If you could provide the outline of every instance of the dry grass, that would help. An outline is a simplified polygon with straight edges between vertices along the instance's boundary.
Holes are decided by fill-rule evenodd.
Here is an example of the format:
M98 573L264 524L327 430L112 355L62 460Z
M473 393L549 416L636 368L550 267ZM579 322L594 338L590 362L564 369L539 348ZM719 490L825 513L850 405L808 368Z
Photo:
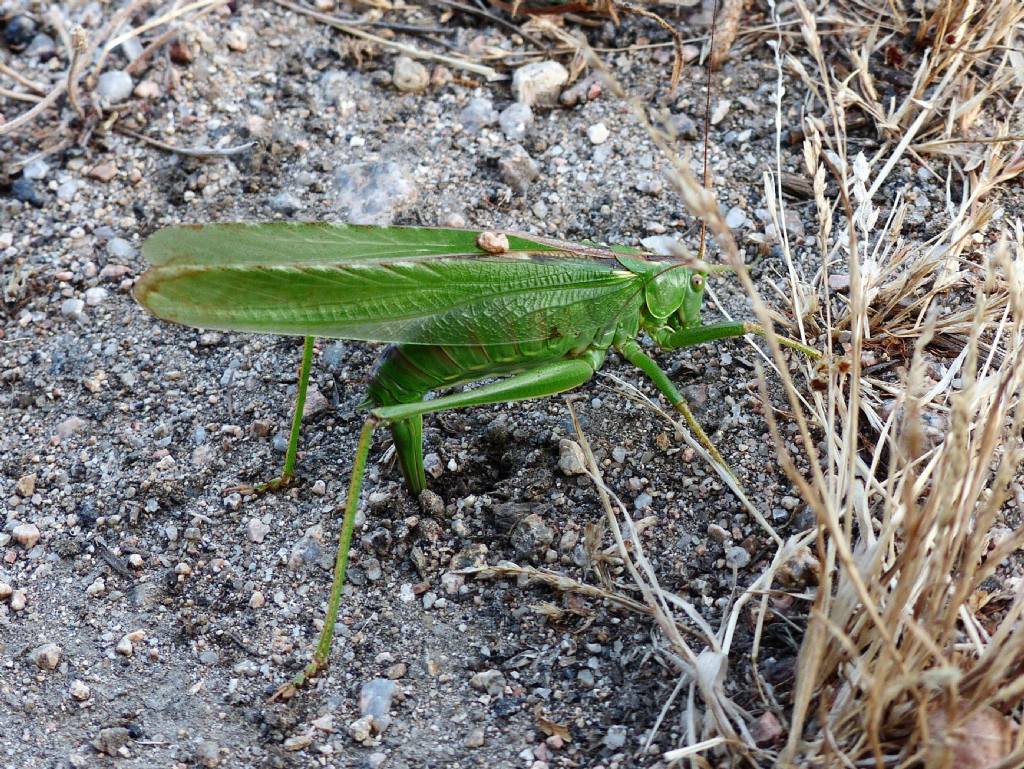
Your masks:
M778 549L769 570L743 589L719 629L711 628L695 607L660 586L625 507L611 497L590 463L624 567L659 630L658 654L680 677L662 716L677 716L686 742L662 757L668 763L687 759L693 766L902 767L1002 769L1023 766L1024 594L1016 552L1024 545L1024 493L1020 481L1024 450L1024 230L1007 185L1024 171L1020 128L1011 123L1021 101L1020 56L1013 48L1024 10L1017 2L942 2L923 19L901 17L889 6L834 6L827 20L835 47L825 51L815 16L797 0L802 49L776 50L780 88L787 70L808 86L803 154L819 221L815 257L796 251L784 228L781 137L775 170L765 173L765 188L787 266L790 332L833 349L832 359L794 379L775 339L770 337L771 360L799 432L792 443L782 436L762 377L764 405L782 465L817 519L816 531L784 542L768 527ZM817 590L794 597L809 607L794 692L779 703L757 677L758 646L775 577L795 558L817 565ZM758 295L716 202L686 163L670 154L677 189L691 211L703 220L747 289L762 325L781 320ZM947 194L928 211L943 218L937 234L922 242L908 228L915 182L896 184L897 173L920 168L941 180ZM751 682L725 680L735 625L743 604L758 606ZM765 710L785 717L785 742L759 747L749 733L753 719L728 693L755 687ZM854 113L868 116L883 141L874 154L848 154L847 127ZM879 62L890 59L913 71L909 86L896 100L875 80ZM923 51L908 46L906 34L914 27ZM848 293L830 289L830 275L848 284ZM811 539L816 561L800 547Z

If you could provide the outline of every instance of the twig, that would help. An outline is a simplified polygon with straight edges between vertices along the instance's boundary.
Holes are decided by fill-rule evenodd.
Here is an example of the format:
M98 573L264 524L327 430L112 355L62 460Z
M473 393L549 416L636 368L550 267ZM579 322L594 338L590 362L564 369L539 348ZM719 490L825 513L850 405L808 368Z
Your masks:
M66 78L54 86L52 90L33 107L6 123L0 125L0 136L6 135L18 128L29 123L51 106L63 95L67 87L67 80Z
M40 101L43 97L34 94L16 91L14 91L0 86L0 97L16 100L30 102L34 103Z
M126 74L135 75L139 73L143 66L152 56L156 51L169 42L177 35L179 30L176 26L173 26L163 32L147 44L140 54L127 65L125 69ZM204 10L198 14L193 18L199 18L208 11Z
M125 135L132 137L165 151L189 157L203 158L216 157L230 157L244 154L252 149L259 142L249 142L231 147L222 148L206 147L202 146L189 148L179 147L145 135L121 126L115 126L114 130Z
M47 92L47 87L39 84L20 74L1 61L0 62L0 73L4 74L11 78L22 85L39 94L44 96Z
M84 119L85 113L78 100L77 88L78 80L78 70L84 54L88 48L87 34L82 27L76 27L71 36L70 64L67 75L67 82L68 100L78 117Z
M285 0L272 0L275 4L309 17L340 30L348 34L401 52L411 57L436 61L483 76L490 82L508 79L506 76L489 67L471 62L439 54L423 51L413 46L382 38L338 21L335 17Z
M147 0L132 0L113 15L97 36L97 40L106 40L93 68L93 72L97 74L103 72L106 57L113 48L138 33L135 29L111 40L112 35L145 4ZM178 13L184 13L190 6L181 9ZM205 2L209 0L201 0Z
M131 38L136 37L154 28L158 27L195 10L202 10L209 11L228 2L228 0L194 0L196 1L161 15L125 32L110 40L103 47L99 61L96 67L96 71L101 71L100 66L109 52Z

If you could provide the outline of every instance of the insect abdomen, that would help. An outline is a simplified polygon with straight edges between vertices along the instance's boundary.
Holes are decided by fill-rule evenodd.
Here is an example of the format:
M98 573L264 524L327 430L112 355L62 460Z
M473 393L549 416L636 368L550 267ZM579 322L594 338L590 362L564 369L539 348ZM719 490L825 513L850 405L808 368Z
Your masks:
M581 343L579 339L557 338L538 342L479 345L427 345L393 344L388 346L377 363L368 390L367 405L380 406L419 401L428 392L520 369L531 363L563 358Z

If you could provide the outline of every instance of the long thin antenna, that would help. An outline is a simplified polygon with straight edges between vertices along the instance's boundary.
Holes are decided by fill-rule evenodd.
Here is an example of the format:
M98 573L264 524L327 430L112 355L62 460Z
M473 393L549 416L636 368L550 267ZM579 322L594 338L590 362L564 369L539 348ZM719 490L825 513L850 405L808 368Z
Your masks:
M703 144L703 162L702 183L705 189L710 189L710 175L708 159L709 155L709 132L711 112L711 79L713 71L714 57L714 44L719 4L718 0L714 0L712 19L709 39L706 75L707 80ZM704 261L706 249L707 225L703 218L701 224L698 254L698 260Z

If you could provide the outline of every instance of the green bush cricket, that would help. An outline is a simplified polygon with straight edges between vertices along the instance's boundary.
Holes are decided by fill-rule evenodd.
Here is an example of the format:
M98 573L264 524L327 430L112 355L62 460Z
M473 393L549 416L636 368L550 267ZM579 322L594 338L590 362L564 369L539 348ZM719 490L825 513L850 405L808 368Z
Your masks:
M700 313L708 266L696 260L680 261L627 248L578 245L535 236L462 229L289 223L180 225L159 231L142 248L151 266L136 284L135 298L156 317L195 327L306 337L296 408L283 474L262 489L282 487L292 479L302 408L316 336L390 343L379 359L362 406L370 412L360 434L349 485L326 621L312 661L281 693L288 694L327 665L365 467L375 425L385 424L391 428L401 469L410 492L417 494L425 488L421 418L444 410L538 398L572 390L586 383L600 368L611 348L645 373L719 463L727 467L691 413L678 389L636 340L645 331L663 351L764 331L746 321L701 325ZM475 387L425 400L427 393L496 378ZM813 358L819 353L798 342L782 338L781 342Z

